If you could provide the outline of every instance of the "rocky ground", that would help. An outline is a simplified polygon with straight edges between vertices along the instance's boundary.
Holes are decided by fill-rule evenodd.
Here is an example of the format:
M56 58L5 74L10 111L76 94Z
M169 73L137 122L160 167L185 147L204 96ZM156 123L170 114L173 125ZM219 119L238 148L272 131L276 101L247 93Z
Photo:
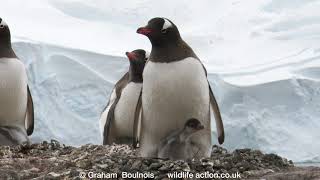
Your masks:
M45 142L30 145L26 144L14 147L0 147L0 179L78 179L91 177L96 179L101 177L108 178L152 178L161 179L166 178L170 175L174 175L181 178L204 178L211 179L215 178L222 173L228 173L232 177L241 176L241 179L301 179L320 179L320 169L315 167L301 168L294 167L292 162L275 154L263 154L260 150L240 149L230 152L221 147L215 146L214 145L211 158L189 161L189 162L158 159L144 158L137 157L137 152L127 145L114 145L110 146L92 145L85 145L78 148L69 146L62 145L58 142L53 140L50 142Z

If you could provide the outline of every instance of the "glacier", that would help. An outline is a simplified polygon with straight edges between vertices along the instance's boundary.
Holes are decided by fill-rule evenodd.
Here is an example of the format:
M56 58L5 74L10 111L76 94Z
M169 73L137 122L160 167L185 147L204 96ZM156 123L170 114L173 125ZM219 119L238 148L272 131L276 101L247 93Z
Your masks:
M231 150L238 148L255 148L279 154L296 162L320 162L320 132L320 41L320 2L316 0L305 1L293 0L221 1L216 0L190 1L183 0L173 1L166 0L159 2L149 0L116 2L91 0L33 0L27 2L23 0L2 0L0 8L0 16L10 25L14 50L27 67L31 92L34 98L36 118L35 131L31 138L35 142L52 139L56 139L66 144L78 146L85 143L102 144L99 129L99 116L105 105L115 82L127 71L128 64L123 52L141 48L150 50L150 44L147 39L135 33L137 27L145 25L150 17L163 16L172 20L179 26L182 36L193 48L207 68L209 81L220 106L225 127L226 139L223 146Z

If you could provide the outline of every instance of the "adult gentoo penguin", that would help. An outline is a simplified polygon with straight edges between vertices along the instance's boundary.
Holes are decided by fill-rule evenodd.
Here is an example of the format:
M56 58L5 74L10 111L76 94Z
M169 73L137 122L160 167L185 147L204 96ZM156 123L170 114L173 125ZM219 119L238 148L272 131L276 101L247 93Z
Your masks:
M190 140L191 136L195 133L199 131L204 129L204 127L199 120L192 118L188 120L187 120L182 130L175 131L172 133L161 142L158 148L157 152L157 156L158 158L176 160L190 160L197 157L199 149L198 147L194 146Z
M24 65L18 58L14 52L12 48L11 43L10 31L8 26L0 17L0 145L16 145L28 140L27 136L32 134L34 127L34 117L33 102L28 85L28 80L26 70Z
M200 148L199 156L206 157L210 157L212 144L211 139L210 107L210 103L215 117L218 136L218 140L221 145L224 141L224 131L223 124L217 103L212 92L210 85L208 82L206 70L200 60L189 46L181 37L176 25L166 18L152 18L145 27L137 28L137 33L142 34L148 37L152 45L152 50L143 74L143 86L141 100L135 115L135 123L134 125L135 135L134 147L139 140L140 152L141 156L146 157L156 157L156 149L154 145L159 144L160 140L167 136L170 132L178 129L184 125L187 120L193 117L199 120L206 130L197 132L189 139ZM139 139L137 138L138 118L141 112L141 131Z
M142 49L138 49L131 52L127 52L126 54L130 62L129 71L116 83L111 95L108 103L100 118L100 126L103 138L103 144L122 143L131 143L133 135L133 129L134 115L136 108L137 102L141 91L142 85L142 75L145 64L148 57L148 53Z

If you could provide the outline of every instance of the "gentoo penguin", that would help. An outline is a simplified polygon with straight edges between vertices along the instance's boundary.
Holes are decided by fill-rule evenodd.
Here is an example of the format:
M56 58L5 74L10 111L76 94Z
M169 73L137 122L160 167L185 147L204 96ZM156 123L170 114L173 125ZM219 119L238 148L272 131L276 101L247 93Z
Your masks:
M189 160L194 158L197 156L198 148L194 146L193 145L191 141L190 143L190 137L195 133L203 129L204 129L204 127L200 122L199 120L192 118L185 123L185 124L183 129L172 133L167 137L163 140L161 142L158 148L157 157L159 158L166 159L168 158L172 160Z
M142 85L142 75L145 64L148 57L148 53L142 49L138 49L131 52L125 52L128 58L130 63L129 71L116 83L111 95L108 103L106 107L101 115L100 122L100 126L103 138L103 144L122 143L131 143L133 135L133 129L134 115L136 108L137 102L141 91Z
M14 145L19 144L24 141L29 141L27 136L33 134L34 124L34 117L33 102L31 94L28 85L28 80L26 70L24 65L18 58L14 52L12 48L11 43L10 31L8 26L0 17L0 145Z
M143 73L143 87L135 117L134 128L134 145L136 148L138 141L140 148L140 155L143 157L156 157L156 149L153 145L157 144L172 131L177 130L185 124L186 120L192 117L199 120L206 130L197 132L189 139L200 149L199 156L204 157L209 157L211 153L212 142L211 137L210 103L215 117L219 144L224 143L224 130L219 108L207 79L207 75L206 70L200 60L196 55L188 44L182 39L178 30L175 24L166 18L152 18L145 27L137 28L137 33L147 36L152 44L152 50L149 58ZM141 131L139 135L137 132L138 126L141 122Z

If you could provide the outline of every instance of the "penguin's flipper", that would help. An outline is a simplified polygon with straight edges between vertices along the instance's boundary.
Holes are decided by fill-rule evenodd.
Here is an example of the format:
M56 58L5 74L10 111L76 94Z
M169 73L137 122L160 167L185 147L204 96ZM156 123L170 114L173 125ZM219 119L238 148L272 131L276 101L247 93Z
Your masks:
M211 108L212 108L215 119L217 131L218 136L218 140L219 144L223 144L224 140L224 129L223 122L221 116L221 115L218 104L215 98L210 85L208 81L209 87L210 100Z
M221 115L218 104L216 100L212 91L212 89L208 80L209 92L210 100L211 108L212 108L215 119L217 131L218 136L218 140L219 144L223 144L224 140L224 129L223 122L221 116ZM207 71L203 64L201 63L204 70L206 77L207 75Z
M112 143L111 140L112 139L111 134L112 136L111 129L111 123L114 122L114 111L117 104L121 96L122 91L124 87L125 87L129 80L129 73L127 72L115 85L114 90L113 90L108 103L106 107L110 107L108 111L107 117L106 120L104 127L103 134L103 145L110 144Z
M142 114L142 88L140 92L140 93L136 107L136 108L134 116L133 133L133 147L136 148L138 147L139 137L139 121L142 117L141 118Z
M33 133L34 129L34 112L33 101L30 91L29 86L27 86L27 108L25 118L25 124L27 132L28 137L29 136Z
M115 121L114 120L114 111L117 103L119 99L120 98L116 98L115 101L109 103L113 103L110 106L107 117L106 122L104 126L103 137L103 145L110 144L113 142L110 142L110 136L111 126L111 122Z

